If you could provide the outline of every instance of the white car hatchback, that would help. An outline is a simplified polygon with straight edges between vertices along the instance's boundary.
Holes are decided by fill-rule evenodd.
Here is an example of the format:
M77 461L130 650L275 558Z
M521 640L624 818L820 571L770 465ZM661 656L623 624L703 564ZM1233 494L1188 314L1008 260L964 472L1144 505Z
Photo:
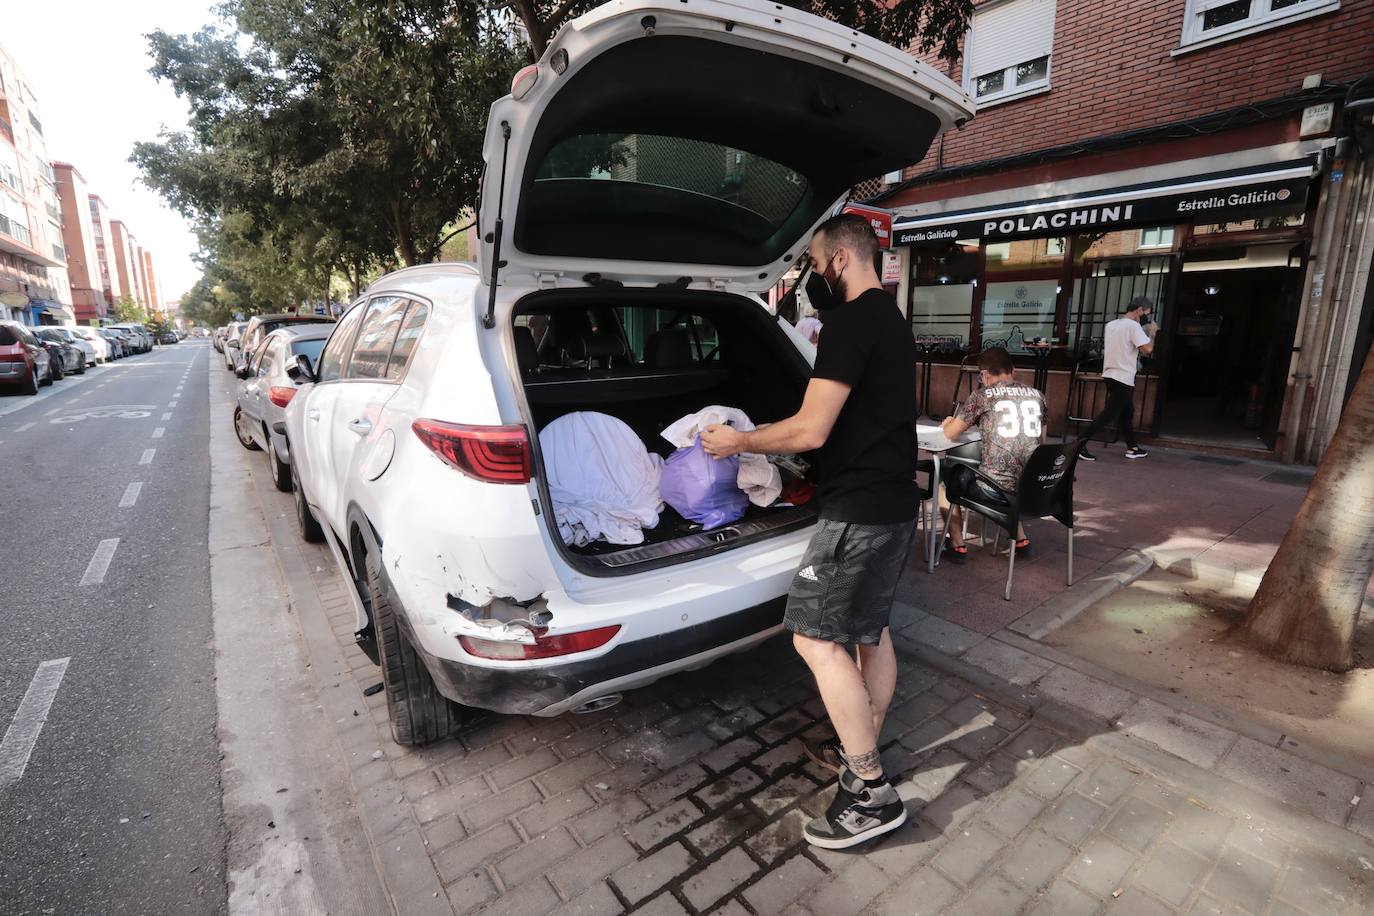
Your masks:
M658 432L683 415L717 403L741 408L756 422L776 421L796 411L808 381L810 345L765 309L759 296L802 256L813 228L838 209L855 183L922 159L936 135L972 116L972 105L958 86L905 53L815 16L778 6L723 0L629 0L600 7L565 26L537 65L524 69L490 112L480 210L481 267L446 262L401 270L380 279L341 318L317 362L291 368L305 384L285 412L299 523L307 539L325 539L353 588L359 643L380 661L394 736L402 744L443 738L462 722L464 707L545 716L603 708L625 691L756 644L780 630L782 602L814 523L807 507L750 507L740 522L707 532L668 511L638 546L565 545L554 518L539 432L560 415L583 410L610 414L627 423L653 452L669 451Z

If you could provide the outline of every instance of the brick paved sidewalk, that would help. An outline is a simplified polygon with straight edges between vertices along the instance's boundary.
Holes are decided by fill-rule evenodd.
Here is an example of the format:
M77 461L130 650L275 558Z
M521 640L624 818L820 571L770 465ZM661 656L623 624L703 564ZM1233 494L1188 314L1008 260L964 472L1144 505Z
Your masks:
M883 740L885 762L912 814L909 825L860 852L827 852L806 846L799 830L828 801L832 777L804 761L799 740L823 729L821 703L786 639L628 695L622 706L590 716L549 719L490 717L457 738L417 752L389 741L383 696L360 695L380 674L351 643L352 617L324 550L313 550L314 586L355 675L326 705L359 713L338 718L374 847L400 912L727 914L964 913L1366 913L1374 904L1374 844L1297 814L1206 773L1119 735L1094 737L1024 708L1001 705L966 683L904 659L896 699Z

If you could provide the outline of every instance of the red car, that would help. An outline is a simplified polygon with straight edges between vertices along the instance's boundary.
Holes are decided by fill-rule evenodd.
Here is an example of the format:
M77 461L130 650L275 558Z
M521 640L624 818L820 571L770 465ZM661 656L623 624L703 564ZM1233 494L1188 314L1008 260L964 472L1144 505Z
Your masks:
M48 350L28 328L16 322L0 320L0 385L12 385L29 394L37 394L40 385L52 384L51 359Z

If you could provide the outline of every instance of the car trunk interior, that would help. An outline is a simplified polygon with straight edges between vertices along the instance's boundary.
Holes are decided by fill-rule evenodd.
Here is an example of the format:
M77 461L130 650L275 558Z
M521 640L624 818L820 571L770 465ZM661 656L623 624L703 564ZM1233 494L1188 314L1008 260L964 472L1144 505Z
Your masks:
M756 424L778 421L797 412L810 374L806 362L761 306L732 295L655 290L586 290L537 294L522 301L515 312L515 347L529 411L537 432L559 417L577 411L597 411L625 421L650 451L667 458L675 449L660 432L679 418L713 405L738 407ZM808 525L814 516L809 507L761 507L750 505L742 520L709 533L665 505L658 526L644 531L645 543L634 548L597 541L584 547L565 547L568 556L590 572L640 571L650 564L673 562Z

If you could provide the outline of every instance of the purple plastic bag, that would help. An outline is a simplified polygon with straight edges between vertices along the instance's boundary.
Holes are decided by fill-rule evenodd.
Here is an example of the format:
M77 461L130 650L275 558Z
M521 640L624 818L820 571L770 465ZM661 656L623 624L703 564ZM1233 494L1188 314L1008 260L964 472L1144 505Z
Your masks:
M699 436L694 445L677 450L664 461L660 487L662 500L687 519L701 524L707 530L731 523L742 517L749 503L748 496L737 486L738 460L734 457L716 460L704 451Z

